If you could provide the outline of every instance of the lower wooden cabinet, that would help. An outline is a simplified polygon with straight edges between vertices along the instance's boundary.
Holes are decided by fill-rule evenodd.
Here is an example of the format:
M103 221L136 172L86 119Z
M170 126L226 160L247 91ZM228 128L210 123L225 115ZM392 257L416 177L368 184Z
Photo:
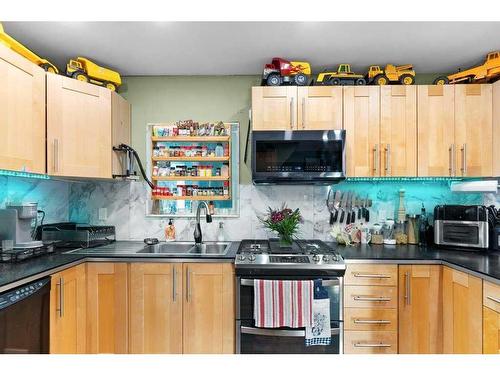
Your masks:
M478 278L444 266L443 273L443 353L470 354L478 354L482 353L482 304L482 280Z
M86 353L86 278L85 263L52 275L51 280L50 305L50 353L55 354L77 354Z
M344 336L344 354L398 354L398 339L397 332L377 331L345 331Z
M433 354L442 353L442 267L438 265L399 265L399 353L406 354Z
M87 325L86 329L87 343L87 352L92 354L97 353L115 353L119 354L128 353L128 263L105 263L97 262L87 264Z
M487 282L483 282L483 353L488 354L500 354L500 285Z
M130 268L130 353L145 354L168 353L179 354L183 352L183 329L182 312L183 304L182 281L182 263L173 264L165 263L131 263Z

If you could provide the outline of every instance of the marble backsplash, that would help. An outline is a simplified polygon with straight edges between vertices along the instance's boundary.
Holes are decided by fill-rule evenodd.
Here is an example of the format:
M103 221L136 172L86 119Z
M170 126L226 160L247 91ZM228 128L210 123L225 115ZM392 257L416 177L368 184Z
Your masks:
M141 240L146 237L164 238L164 229L170 218L146 217L146 202L149 193L147 185L143 182L109 181L92 182L74 183L69 186L69 218L73 221L115 225L118 240ZM266 238L270 236L269 232L263 229L257 217L265 212L268 206L279 207L283 201L291 208L300 208L304 221L299 235L304 238L330 239L329 213L325 204L328 187L324 186L266 186L240 185L240 216L236 218L215 218L211 225L202 221L204 240L217 240L219 233L219 222L223 222L224 239L229 240L238 240L244 238ZM478 194L451 193L448 181L365 181L363 182L343 182L334 186L334 189L354 191L362 197L368 196L373 202L371 222L394 216L398 207L398 194L400 189L405 189L405 198L407 213L419 213L422 203L430 213L436 204L482 204L483 196ZM178 240L193 240L194 219L178 218L174 220ZM497 204L500 200L500 196L488 195L483 200L488 204ZM99 220L99 208L107 208L107 220Z

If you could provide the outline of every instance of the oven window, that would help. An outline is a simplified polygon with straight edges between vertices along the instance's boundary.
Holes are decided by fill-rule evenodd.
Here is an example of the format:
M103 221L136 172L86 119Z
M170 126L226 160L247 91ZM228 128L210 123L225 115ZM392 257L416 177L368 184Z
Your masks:
M450 243L473 244L478 244L479 240L479 229L477 226L463 225L455 223L443 223L443 240Z
M332 140L326 142L313 140L287 141L273 141L258 140L256 143L256 172L337 172L342 171L342 141L336 141Z

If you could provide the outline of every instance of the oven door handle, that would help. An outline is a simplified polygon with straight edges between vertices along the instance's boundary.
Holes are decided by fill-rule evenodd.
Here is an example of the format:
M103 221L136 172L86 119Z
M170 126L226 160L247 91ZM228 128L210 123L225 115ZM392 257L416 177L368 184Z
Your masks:
M293 330L271 329L266 329L253 327L241 326L241 333L246 334L266 336L292 337L305 337L305 330ZM331 328L331 336L338 336L340 333L340 328Z
M339 279L329 279L327 280L322 280L322 286L327 287L340 285L340 283ZM248 286L253 287L254 285L254 279L241 279L240 281L240 285L244 286Z

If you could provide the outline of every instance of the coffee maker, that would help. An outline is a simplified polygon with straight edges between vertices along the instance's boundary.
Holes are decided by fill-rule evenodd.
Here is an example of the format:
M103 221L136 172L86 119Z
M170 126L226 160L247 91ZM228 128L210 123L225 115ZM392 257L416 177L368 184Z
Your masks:
M31 203L24 203L20 205L9 205L4 209L0 209L0 240L14 240L14 248L21 249L26 249L39 247L43 245L42 241L34 241L32 236L33 230L33 220L37 218L37 202Z

